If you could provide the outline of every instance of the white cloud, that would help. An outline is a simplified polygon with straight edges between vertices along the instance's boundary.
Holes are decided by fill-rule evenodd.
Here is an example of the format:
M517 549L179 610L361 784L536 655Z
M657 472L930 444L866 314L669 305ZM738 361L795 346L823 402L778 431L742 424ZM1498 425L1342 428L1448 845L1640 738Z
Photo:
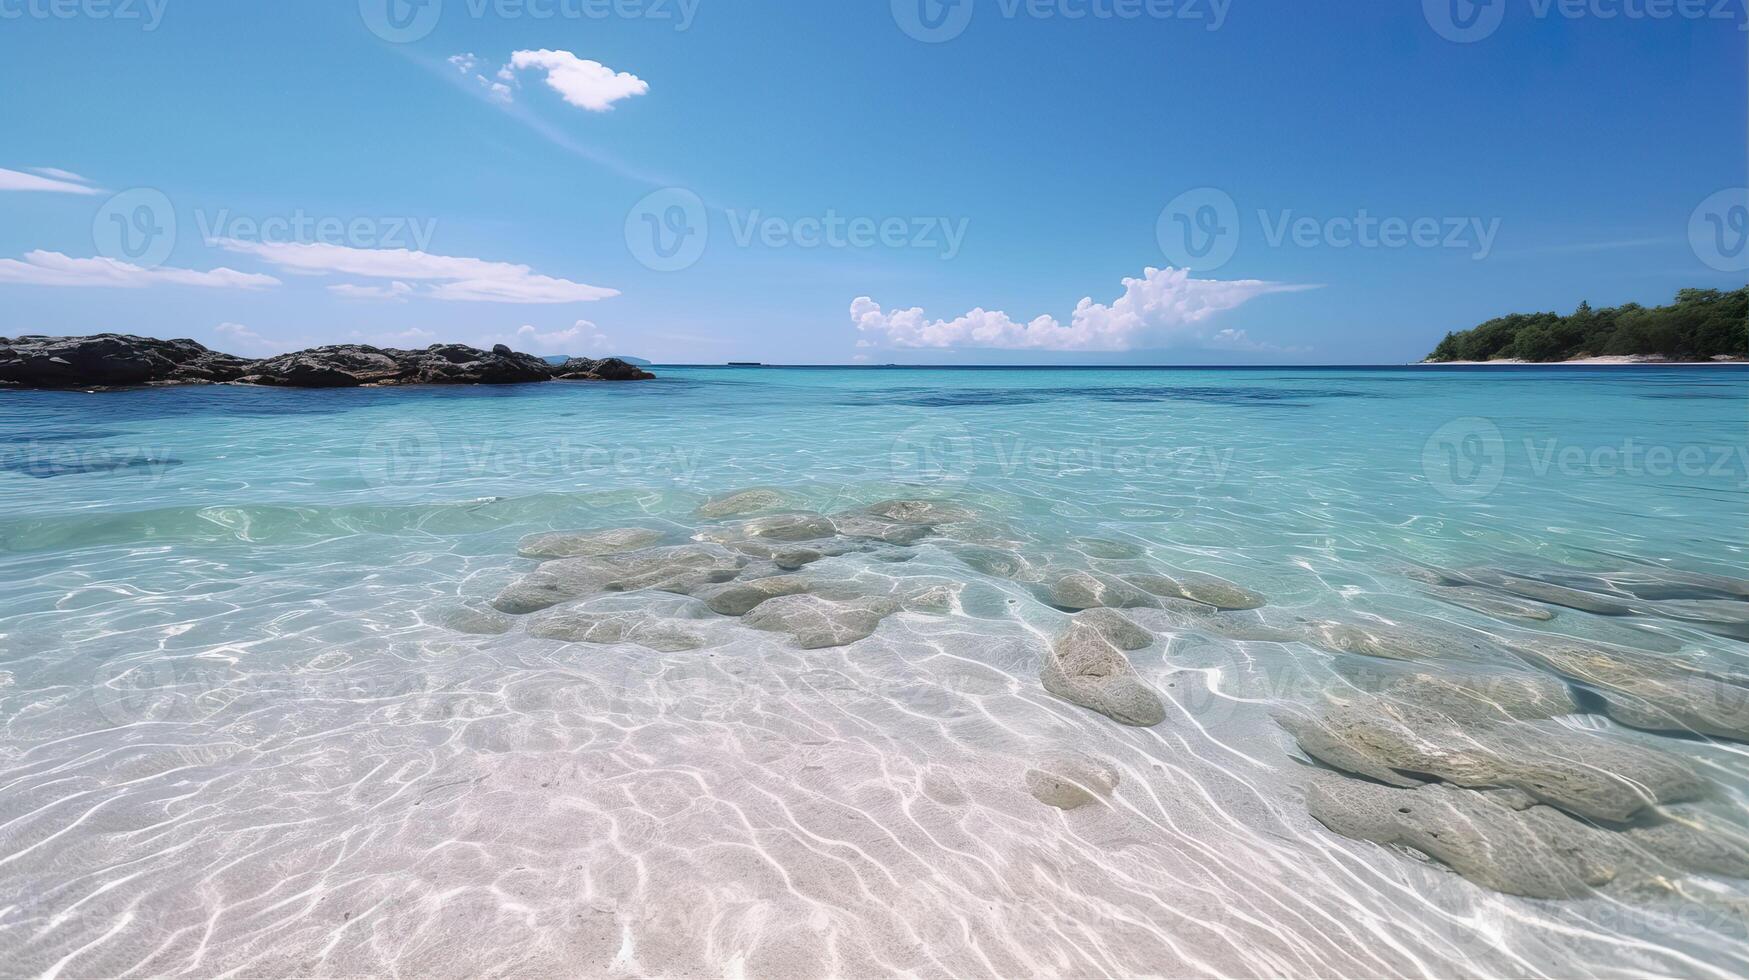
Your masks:
M0 259L0 281L47 286L99 288L141 288L160 284L215 288L258 289L281 285L280 280L268 275L245 273L226 268L203 271L166 267L146 268L103 257L73 258L60 253L35 250L25 254L23 260Z
M413 293L413 288L407 283L400 281L394 281L385 286L346 284L331 285L327 287L330 292L346 298L383 300L393 302L405 302L406 298Z
M1199 326L1216 314L1234 308L1262 294L1318 288L1254 280L1223 281L1191 279L1187 270L1146 268L1142 278L1125 278L1123 294L1108 306L1083 297L1066 326L1047 314L1021 324L1004 312L977 308L953 320L929 320L920 307L886 312L869 297L858 297L849 310L858 330L888 346L914 348L958 347L1071 351L1120 351L1142 346L1168 346L1176 342L1205 339Z
M252 348L259 352L274 352L285 349L283 345L260 335L244 325L232 322L225 322L216 326L213 331L247 348Z
M648 84L633 74L615 71L596 61L581 59L569 51L544 49L513 51L509 67L519 71L532 68L546 71L547 85L561 95L567 103L592 112L609 112L616 101L648 93ZM506 73L501 71L500 78L506 77Z
M419 296L440 300L541 304L587 302L620 295L617 290L578 283L534 273L528 266L466 257L452 257L402 249L364 249L325 243L263 242L223 239L211 243L229 251L256 256L292 274L337 274L428 283ZM409 295L392 284L373 294L355 289L341 294L379 298Z
M101 189L90 186L86 179L68 171L51 168L35 168L35 174L0 168L0 191L23 191L65 193L84 195L95 195L101 193Z
M485 346L503 342L519 350L528 350L545 354L604 355L610 340L589 320L577 320L572 327L544 332L531 325L523 325L510 337L488 337Z

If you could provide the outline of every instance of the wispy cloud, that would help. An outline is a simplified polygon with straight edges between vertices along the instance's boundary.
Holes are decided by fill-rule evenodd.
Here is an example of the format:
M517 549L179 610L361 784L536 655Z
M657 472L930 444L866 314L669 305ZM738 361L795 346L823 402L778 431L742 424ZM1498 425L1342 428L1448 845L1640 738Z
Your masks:
M146 268L103 257L73 258L61 253L36 250L25 254L22 260L0 259L0 281L54 287L115 288L142 288L155 285L175 285L211 288L261 289L281 285L281 281L269 275L246 273L226 268L204 271L166 267Z
M1254 280L1192 280L1187 270L1146 268L1142 277L1123 279L1124 293L1108 306L1083 297L1067 325L1046 314L1023 323L1002 312L978 308L952 320L929 320L920 307L886 312L869 297L858 297L850 307L851 318L864 337L857 346L887 346L909 348L982 348L1069 351L1120 351L1146 346L1168 346L1190 342L1222 342L1230 346L1246 340L1241 332L1227 330L1210 338L1202 327L1214 315L1237 307L1263 294L1305 290L1319 287Z
M33 168L34 172L30 173L0 168L0 192L9 191L64 193L80 195L94 195L102 193L101 189L91 186L89 181L75 173L55 168Z
M355 297L392 298L414 295L444 301L492 302L538 304L587 302L620 295L616 290L538 274L525 265L462 257L452 257L402 249L364 249L324 243L259 242L220 238L211 244L233 252L255 256L287 272L308 275L340 274L396 281L385 287L363 286L339 293ZM423 290L401 289L411 281L425 284Z
M285 345L262 336L244 325L232 322L225 322L217 325L213 331L231 342L255 353L277 352L286 349Z
M392 302L403 302L415 291L409 284L399 281L394 281L385 286L350 284L335 284L327 287L330 292L343 297L353 299L378 300Z

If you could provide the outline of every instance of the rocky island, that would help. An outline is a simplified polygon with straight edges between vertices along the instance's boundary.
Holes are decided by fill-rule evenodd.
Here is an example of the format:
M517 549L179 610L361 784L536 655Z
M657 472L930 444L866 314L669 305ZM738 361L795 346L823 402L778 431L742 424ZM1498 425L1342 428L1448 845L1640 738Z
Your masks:
M202 384L241 384L282 387L323 388L433 384L511 384L556 381L628 381L653 379L653 375L618 358L572 358L558 365L500 344L488 351L457 344L439 344L420 350L384 349L363 345L333 345L257 359L216 352L190 339L161 340L122 334L103 334L79 337L24 336L0 339L0 387L47 389L85 389Z

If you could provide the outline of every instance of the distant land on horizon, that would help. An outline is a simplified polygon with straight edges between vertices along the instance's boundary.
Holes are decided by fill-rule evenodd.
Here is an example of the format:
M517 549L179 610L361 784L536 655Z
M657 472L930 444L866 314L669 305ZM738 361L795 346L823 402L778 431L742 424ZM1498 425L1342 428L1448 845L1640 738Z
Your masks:
M1426 363L1512 361L1530 363L1556 363L1575 361L1652 359L1657 361L1690 362L1749 359L1749 285L1731 292L1712 289L1682 289L1671 305L1647 308L1635 303L1595 310L1583 301L1570 316L1553 313L1511 314L1491 320L1469 330L1449 333L1426 359Z

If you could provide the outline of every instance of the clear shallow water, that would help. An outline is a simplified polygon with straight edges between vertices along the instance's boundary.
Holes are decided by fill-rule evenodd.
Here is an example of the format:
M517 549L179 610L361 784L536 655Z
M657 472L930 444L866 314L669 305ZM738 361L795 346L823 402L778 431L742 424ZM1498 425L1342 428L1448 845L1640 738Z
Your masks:
M1505 620L1442 601L1413 571L1430 567L1538 574L1689 572L1749 580L1749 473L1743 456L1749 373L1740 369L1294 370L670 370L643 385L309 392L223 388L0 395L0 972L245 974L998 975L1740 975L1749 969L1745 881L1690 874L1661 893L1611 891L1559 901L1504 896L1399 849L1333 835L1307 813L1303 789L1314 771L1271 712L1315 700L1356 657L1300 637L1255 637L1316 622L1392 626L1444 637L1572 636L1727 671L1749 669L1749 646L1722 616L1598 615L1550 605L1548 622ZM579 608L656 617L701 639L691 651L579 642L453 630L458 603L481 604L536 565L516 548L532 532L642 526L681 544L737 519L698 517L703 502L750 486L784 490L787 509L837 514L893 498L944 498L978 515L909 545L864 544L808 566L805 574L886 595L945 585L946 608L906 607L855 644L811 650L668 592L583 596ZM1167 703L1162 725L1132 728L1043 691L1039 665L1069 620L1044 587L1070 571L1217 575L1267 598L1264 609L1212 617L1173 603L1125 611L1158 639L1127 658ZM1592 711L1552 723L1680 754L1716 787L1705 808L1727 835L1749 833L1749 766L1743 744L1635 733ZM1027 767L1061 751L1103 759L1119 779L1105 803L1061 812L1027 792ZM1030 570L1008 578L966 564L972 544L1022 555Z

